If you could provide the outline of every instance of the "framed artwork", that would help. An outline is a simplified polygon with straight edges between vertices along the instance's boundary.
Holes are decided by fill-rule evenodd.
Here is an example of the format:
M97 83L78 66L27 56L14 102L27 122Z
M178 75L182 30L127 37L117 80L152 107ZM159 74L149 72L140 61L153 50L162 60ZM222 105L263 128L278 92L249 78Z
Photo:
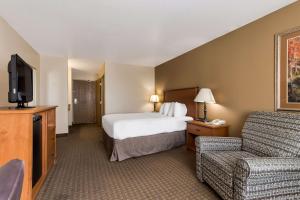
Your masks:
M275 54L276 52L275 61L275 102L276 110L296 110L300 111L300 27L299 27L280 33L276 34L275 39Z

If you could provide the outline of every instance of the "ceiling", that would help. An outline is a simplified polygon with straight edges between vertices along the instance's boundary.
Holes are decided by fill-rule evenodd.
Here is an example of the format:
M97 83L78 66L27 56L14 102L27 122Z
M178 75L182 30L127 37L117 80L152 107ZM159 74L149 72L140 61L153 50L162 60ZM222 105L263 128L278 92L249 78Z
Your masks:
M89 72L95 74L99 73L99 69L100 71L101 67L104 67L104 64L102 60L92 59L83 59L73 58L69 58L68 61L68 66L72 68L79 70L77 71L82 71Z
M296 1L294 0L205 0L75 0L28 0L24 1L16 0L0 0L0 15L27 41L41 54L57 56L67 56L74 59L96 60L101 62L108 61L127 64L147 66L156 66L220 36Z

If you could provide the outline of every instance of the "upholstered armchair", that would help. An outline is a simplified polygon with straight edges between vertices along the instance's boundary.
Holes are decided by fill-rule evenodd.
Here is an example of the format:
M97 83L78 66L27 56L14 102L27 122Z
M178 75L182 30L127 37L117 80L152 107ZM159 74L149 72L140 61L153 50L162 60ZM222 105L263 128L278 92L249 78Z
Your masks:
M295 113L275 112L255 112L250 114L246 121L242 130L242 138L226 137L203 137L201 136L196 138L196 160L197 176L201 182L207 182L224 200L277 199L300 199L300 115Z
M17 159L9 161L6 165L0 167L0 200L19 200L21 195L23 182L24 174L24 162L20 160Z

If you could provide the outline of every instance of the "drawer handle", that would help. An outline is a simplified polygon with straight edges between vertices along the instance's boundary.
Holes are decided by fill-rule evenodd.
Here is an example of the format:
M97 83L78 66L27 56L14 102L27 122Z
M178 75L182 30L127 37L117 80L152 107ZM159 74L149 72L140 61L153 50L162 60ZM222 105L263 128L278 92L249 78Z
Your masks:
M200 132L200 129L196 129L196 131Z

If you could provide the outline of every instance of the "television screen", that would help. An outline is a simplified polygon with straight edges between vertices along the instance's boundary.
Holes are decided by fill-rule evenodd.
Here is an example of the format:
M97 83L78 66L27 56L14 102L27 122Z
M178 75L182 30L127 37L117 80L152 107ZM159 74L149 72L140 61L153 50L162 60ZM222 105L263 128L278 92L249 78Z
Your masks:
M24 107L24 104L33 100L33 74L31 66L26 63L23 59L16 54L11 56L11 59L8 65L9 79L9 88L8 99L10 103L18 103L18 107Z

